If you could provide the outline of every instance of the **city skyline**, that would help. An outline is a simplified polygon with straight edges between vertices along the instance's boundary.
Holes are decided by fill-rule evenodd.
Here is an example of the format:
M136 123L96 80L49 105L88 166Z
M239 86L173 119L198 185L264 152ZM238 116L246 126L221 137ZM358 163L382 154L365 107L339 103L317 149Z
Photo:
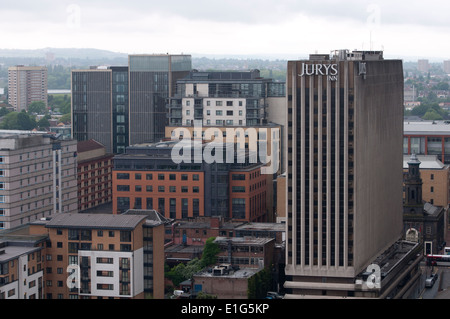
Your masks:
M423 2L352 1L338 2L329 0L296 2L290 0L274 1L244 1L210 2L199 0L187 3L179 1L159 2L149 2L133 1L126 4L79 1L42 1L38 3L23 0L8 4L2 8L5 17L0 24L7 31L4 35L3 48L18 49L35 49L49 47L96 48L131 54L150 53L229 55L257 55L291 59L304 57L311 52L327 53L331 48L338 49L385 50L387 58L403 58L413 60L419 58L446 59L445 53L449 48L445 40L449 30L445 14L450 5L439 1ZM440 9L428 13L432 7Z

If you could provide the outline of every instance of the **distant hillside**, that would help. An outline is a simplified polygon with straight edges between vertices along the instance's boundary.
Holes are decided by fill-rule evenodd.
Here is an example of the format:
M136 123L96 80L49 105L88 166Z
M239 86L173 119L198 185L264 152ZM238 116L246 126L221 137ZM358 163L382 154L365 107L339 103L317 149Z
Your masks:
M127 58L128 54L126 53L120 53L104 50L88 48L44 48L40 49L31 50L13 49L0 49L0 57L4 57L9 58L13 57L16 58L47 58L50 56L54 56L55 58L72 59L87 59L85 58L94 59L106 59Z

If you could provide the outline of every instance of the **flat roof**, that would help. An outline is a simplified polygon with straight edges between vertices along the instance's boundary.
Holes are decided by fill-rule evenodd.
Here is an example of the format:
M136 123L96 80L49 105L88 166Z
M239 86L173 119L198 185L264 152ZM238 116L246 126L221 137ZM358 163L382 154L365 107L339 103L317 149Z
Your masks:
M243 244L248 245L265 245L265 244L274 240L274 238L262 237L251 237L247 236L241 237L222 237L218 236L214 241L216 243L227 243L225 242L231 241L233 245Z
M411 135L450 135L450 121L412 121L404 120L404 134Z
M419 166L420 169L443 169L446 167L438 158L437 160L437 155L416 155L417 159L421 162ZM408 165L409 160L410 162L411 155L403 155L403 169L407 169L409 167Z
M114 214L95 214L73 213L61 213L57 214L46 223L46 228L66 228L103 229L113 229L132 230L143 220L148 217L145 215L128 214L126 215L122 214L118 215Z
M207 269L194 274L195 277L201 277L222 278L249 278L254 275L260 271L265 268L257 269L259 268L241 268L241 269L233 271L231 271L227 274L219 275L214 275L212 271L211 272Z

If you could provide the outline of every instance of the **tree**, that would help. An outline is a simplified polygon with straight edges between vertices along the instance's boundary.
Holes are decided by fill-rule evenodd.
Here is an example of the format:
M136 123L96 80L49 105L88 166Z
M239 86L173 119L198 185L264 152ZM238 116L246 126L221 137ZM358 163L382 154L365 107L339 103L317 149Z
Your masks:
M40 119L37 123L37 127L42 128L48 128L50 127L50 123L47 117L44 117Z
M443 118L437 111L433 109L429 109L422 118L422 119L427 120L443 120Z
M214 243L215 237L211 237L206 240L206 242L202 253L201 264L202 268L206 267L215 263L217 259L217 255L220 251L220 249L217 243Z
M0 117L2 117L6 115L10 112L7 108L3 106L3 107L0 108Z
M0 124L0 128L2 129L17 130L31 130L35 128L36 126L36 122L34 118L30 116L25 112L24 111L19 113L17 112L11 112L4 116L2 123Z
M31 130L35 128L37 124L34 118L29 116L26 112L20 112L17 117L17 122L18 128L16 129L27 130Z
M248 281L248 289L247 291L248 299L261 299L265 297L267 293L271 288L272 278L270 270L268 268L264 268L251 277Z
M47 110L44 102L42 101L33 101L28 107L28 112L30 113L43 114L47 113Z
M58 120L62 123L70 123L71 121L71 114L69 113L67 114L65 114Z

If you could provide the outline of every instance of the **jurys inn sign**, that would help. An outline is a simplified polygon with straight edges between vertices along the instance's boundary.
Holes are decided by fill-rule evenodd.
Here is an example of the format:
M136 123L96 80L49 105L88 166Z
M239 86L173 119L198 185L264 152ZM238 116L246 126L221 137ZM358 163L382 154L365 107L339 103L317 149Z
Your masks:
M337 64L310 64L302 63L302 66L301 73L297 75L301 77L305 75L309 76L313 75L317 75L328 76L328 79L332 81L336 81L337 80L338 68Z

